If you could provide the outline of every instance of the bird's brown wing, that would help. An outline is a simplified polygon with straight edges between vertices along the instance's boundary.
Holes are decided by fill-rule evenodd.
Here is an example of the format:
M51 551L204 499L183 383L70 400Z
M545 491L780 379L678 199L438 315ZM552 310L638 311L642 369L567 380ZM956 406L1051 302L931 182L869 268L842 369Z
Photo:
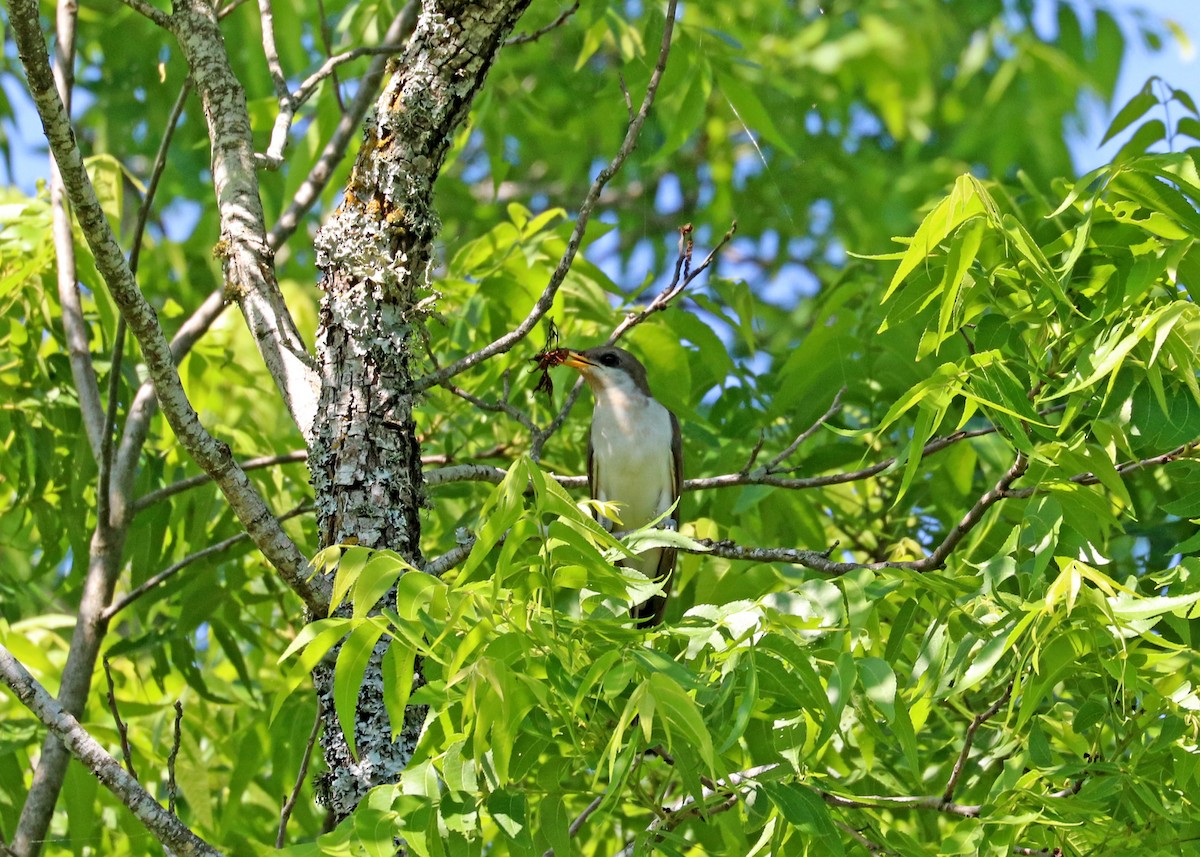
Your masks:
M651 627L661 623L672 586L677 557L675 549L661 548L655 580L663 582L663 592L632 608L631 613L640 628ZM680 426L677 417L671 412L673 469L672 467L672 501L675 505L672 515L678 528L681 522L679 506L683 479L682 472L682 444ZM590 445L589 447L589 479L591 476Z

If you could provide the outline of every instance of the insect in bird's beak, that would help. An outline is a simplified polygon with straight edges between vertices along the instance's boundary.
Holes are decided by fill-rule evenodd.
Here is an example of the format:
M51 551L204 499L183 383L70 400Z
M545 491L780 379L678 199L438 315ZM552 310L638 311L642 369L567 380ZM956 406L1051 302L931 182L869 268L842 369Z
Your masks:
M565 364L572 353L569 349L558 347L559 336L557 327L551 319L548 327L546 347L530 360L536 364L536 371L542 373L535 388L535 393L544 392L548 398L552 397L553 391L553 382L548 370L555 366Z

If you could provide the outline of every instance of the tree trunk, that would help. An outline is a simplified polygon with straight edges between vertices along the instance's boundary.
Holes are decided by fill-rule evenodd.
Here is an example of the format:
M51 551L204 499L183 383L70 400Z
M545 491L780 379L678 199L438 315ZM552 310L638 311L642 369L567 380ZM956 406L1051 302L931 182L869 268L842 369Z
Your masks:
M425 0L414 34L394 76L380 95L341 205L319 233L316 246L325 289L317 345L322 384L310 457L322 546L347 543L395 551L420 566L420 511L426 501L413 413L412 359L428 283L438 221L432 206L432 187L451 143L498 52L530 0ZM324 723L324 753L330 771L323 788L330 807L339 818L349 814L371 786L396 780L411 756L425 715L422 709L410 708L394 742L384 706L378 650L360 692L355 730L358 759L353 759L334 713L332 667L325 666L314 672Z

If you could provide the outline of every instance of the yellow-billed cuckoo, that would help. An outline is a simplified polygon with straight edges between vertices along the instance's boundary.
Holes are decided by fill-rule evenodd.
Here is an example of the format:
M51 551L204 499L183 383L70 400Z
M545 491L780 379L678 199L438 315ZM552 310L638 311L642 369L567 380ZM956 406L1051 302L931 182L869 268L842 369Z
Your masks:
M593 392L595 403L589 439L588 464L589 489L594 499L618 504L622 528L629 530L641 527L666 513L679 499L682 482L682 449L679 423L674 414L657 402L649 389L645 367L631 354L621 348L605 346L583 351L569 350L565 364L578 370ZM676 560L674 549L652 548L623 563L664 584L662 594L632 608L631 613L641 627L649 627L662 621ZM611 531L615 522L602 519L601 523ZM671 516L678 524L678 506Z

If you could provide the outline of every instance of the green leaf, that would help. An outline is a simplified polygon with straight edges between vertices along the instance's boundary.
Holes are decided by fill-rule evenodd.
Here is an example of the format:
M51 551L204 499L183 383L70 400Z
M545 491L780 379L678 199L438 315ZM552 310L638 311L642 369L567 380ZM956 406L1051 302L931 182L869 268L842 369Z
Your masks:
M715 775L715 754L712 739L695 702L682 688L663 673L651 673L646 685L648 694L654 701L654 710L660 713L667 736L668 747L676 748L685 747L698 753L711 775ZM672 738L672 729L679 733L682 741Z
M1132 98L1117 112L1101 140L1102 145L1127 128L1134 122L1142 117L1159 103L1152 90L1152 81L1147 81L1140 92Z
M824 802L811 791L803 787L787 783L763 783L762 789L779 811L785 820L802 832L805 838L813 847L811 853L819 853L827 855L840 855L845 853L841 837Z
M387 622L381 618L366 619L356 626L342 645L337 657L334 678L334 700L336 714L352 755L357 759L354 730L359 692L363 684L364 674L376 644L387 629Z
M973 176L960 176L956 181L951 194L941 201L924 219L901 258L900 264L881 300L885 303L904 280L933 253L943 240L962 224L987 212L985 201L987 193Z
M393 741L404 725L406 707L413 688L416 649L393 638L384 656L382 663L384 690L383 698L391 726Z

